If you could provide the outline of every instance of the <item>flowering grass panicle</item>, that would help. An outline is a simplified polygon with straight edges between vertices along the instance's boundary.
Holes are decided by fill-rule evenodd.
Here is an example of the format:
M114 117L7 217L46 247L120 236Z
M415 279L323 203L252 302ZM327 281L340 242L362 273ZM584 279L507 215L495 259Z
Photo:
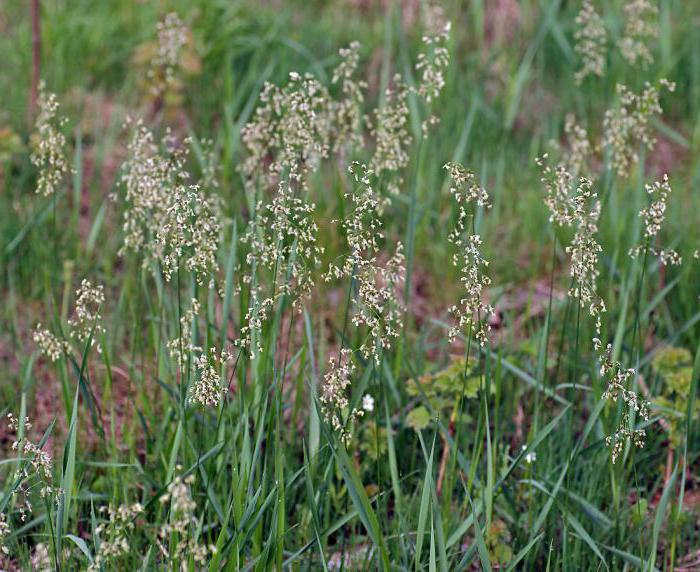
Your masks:
M129 537L135 527L134 519L144 511L144 507L139 502L129 505L120 505L116 507L111 504L107 507L101 507L100 511L108 513L108 520L98 525L95 531L99 539L99 546L92 561L88 567L88 572L98 572L105 566L130 552Z
M623 85L617 84L618 105L606 111L603 123L603 148L610 151L612 165L620 177L627 175L632 164L637 163L639 159L638 149L641 145L649 150L653 149L655 142L655 138L650 131L649 124L652 118L662 113L662 108L660 104L660 88L666 88L672 93L675 89L675 84L662 79L655 86L647 82L642 92L636 94Z
M390 349L394 340L398 337L403 326L402 314L403 306L397 295L397 289L404 280L405 270L403 248L402 244L398 242L395 252L383 266L378 266L375 259L368 260L358 267L356 274L358 290L352 322L357 327L366 326L369 332L369 339L361 344L359 349L366 358L373 357L376 363L379 363L382 351Z
M396 74L386 91L383 105L374 109L374 122L370 132L375 140L375 149L370 164L372 170L380 177L398 171L406 166L409 161L409 154L408 150L413 142L413 138L409 130L409 113L408 100L409 90L400 75ZM397 194L401 183L400 179L389 187L392 193Z
M631 412L645 420L649 419L649 404L635 392L627 388L636 374L635 369L626 369L618 362L612 359L612 345L608 344L604 349L600 338L593 338L594 349L598 354L600 365L600 375L608 380L608 386L602 398L616 403L620 398L627 406L628 410L623 413L620 424L612 435L606 436L606 442L611 449L613 464L619 456L625 443L629 440L636 446L640 448L644 446L646 434L645 430L631 427Z
M592 75L602 77L605 70L605 63L607 34L603 19L596 11L592 0L584 0L583 5L575 20L577 27L574 36L576 41L575 50L582 62L581 68L576 72L574 77L577 84L581 84L586 78Z
M644 68L653 63L653 56L647 43L657 39L658 35L658 7L648 0L628 0L624 8L625 20L624 36L619 42L619 48L624 59L633 66L640 64Z
M629 412L624 412L621 417L621 423L613 434L606 436L605 441L608 446L611 450L611 454L613 465L622 453L626 442L631 442L636 448L643 448L646 441L646 431L643 429L630 428L631 421Z
M330 359L328 370L324 376L324 380L319 397L322 408L322 412L325 420L338 435L341 441L347 446L350 439L350 434L347 429L352 420L363 415L364 411L355 409L349 412L349 397L352 375L355 370L355 365L352 359L352 351L348 349L343 349L338 357Z
M102 321L101 308L105 301L104 291L104 287L100 285L93 286L91 282L84 278L76 293L75 317L68 320L68 324L71 329L69 335L80 343L84 343L90 340L90 346L95 345L95 340L101 335L105 333L105 329L101 322ZM98 342L97 347L98 353L102 350L101 346Z
M74 316L68 320L69 336L82 345L90 339L90 347L97 345L98 352L102 351L101 344L95 341L106 331L102 323L101 308L105 300L103 285L93 286L89 280L83 279L76 293L76 300ZM66 340L60 339L49 330L42 327L42 323L38 323L33 333L33 339L41 352L53 362L57 361L63 353L69 351L70 345Z
M313 218L315 204L304 200L309 191L305 179L293 166L285 179L278 182L277 191L269 202L259 201L256 206L255 213L242 240L249 248L245 261L252 271L243 278L251 288L249 305L240 332L240 336L234 344L239 347L248 349L253 357L262 351L260 335L253 341L254 334L260 331L275 303L282 297L286 297L295 309L301 311L301 301L312 292L314 284L314 271L320 264L320 257L325 249L317 244L318 227ZM252 278L263 268L270 272L268 289Z
M662 265L680 265L682 262L682 257L673 249L658 249L650 242L657 238L665 218L667 199L672 191L667 174L664 174L662 181L658 181L651 185L646 185L645 189L651 198L651 204L646 208L641 210L639 215L644 221L644 244L636 246L630 249L629 254L632 257L636 257L647 248L653 254L658 256Z
M46 91L42 83L40 89L38 101L39 111L35 126L35 132L32 137L33 150L30 158L32 163L39 171L36 187L36 193L48 197L55 194L69 171L66 155L66 138L61 129L67 121L58 115L59 105L56 95Z
M157 542L162 554L172 562L181 562L186 570L185 564L190 557L195 565L195 569L199 569L206 561L207 555L216 553L216 548L202 543L195 535L200 524L195 514L197 506L190 493L190 489L195 480L194 474L183 478L179 475L174 477L173 481L168 485L166 493L159 498L162 505L170 505L170 515L169 520L163 523L159 529Z
M168 189L173 184L173 180L181 169L177 156L165 156L160 154L153 133L143 124L142 120L137 120L128 147L128 157L122 168L121 182L125 189L126 206L123 226L124 242L119 252L121 256L128 250L137 251L146 250L144 265L148 264L147 260L154 258L157 250L151 238L163 222L164 216L163 205L167 204Z
M242 349L246 349L250 354L251 359L260 354L263 350L262 340L260 335L263 325L266 321L275 302L275 297L261 295L262 289L259 287L255 289L251 289L250 298L250 302L240 330L239 337L234 341L234 345Z
M536 163L541 171L541 181L543 184L545 192L544 202L550 212L549 221L561 226L567 226L573 223L573 217L571 201L571 196L575 178L568 168L564 163L559 163L553 168L548 162L548 154L544 154L536 159Z
M41 353L55 363L69 347L66 341L60 339L53 334L50 330L43 328L41 323L38 323L33 333L33 340L37 345Z
M23 496L24 506L20 508L21 520L25 522L27 513L32 511L32 506L29 494L33 488L38 487L41 498L53 497L58 491L52 484L53 463L50 454L42 449L39 445L34 443L27 437L26 433L32 426L28 417L24 417L24 425L20 431L20 420L9 412L7 416L10 431L14 431L16 436L11 445L12 450L21 452L24 457L23 461L16 470L15 476L20 482L14 493Z
M450 58L449 51L446 46L450 36L451 24L448 20L440 31L435 36L427 35L423 36L423 43L427 52L419 52L415 68L420 77L417 92L426 102L430 103L439 96L445 85L444 73L449 64Z
M284 169L292 169L303 175L317 168L323 158L328 158L332 128L332 111L331 100L328 90L310 74L291 72L288 83L282 88L267 82L260 96L260 103L252 120L241 130L241 138L248 152L248 156L242 166L242 171L249 181L260 177L263 183L273 186Z
M402 305L396 294L396 287L405 277L403 246L398 242L394 253L384 265L379 264L377 258L380 241L384 238L381 218L385 201L376 195L371 183L372 171L364 164L354 162L348 169L356 183L356 192L344 195L352 202L352 213L340 222L350 249L342 264L331 264L325 276L326 281L334 279L354 279L358 285L352 320L355 327L368 326L369 338L359 347L365 357L372 357L379 363L381 351L390 347L392 340L398 336L403 324L401 316Z
M444 31L445 28L449 23L444 7L441 3L429 1L420 4L421 10L421 22L425 35L430 36L437 36Z
M334 151L339 152L348 147L359 147L363 145L362 128L364 124L363 106L365 99L364 93L367 88L367 83L355 77L359 62L360 42L354 41L347 47L339 50L341 61L333 72L332 83L341 85L342 98L332 101Z
M205 406L213 407L219 404L225 391L221 378L221 371L233 357L230 353L224 350L218 351L212 347L207 352L193 341L193 335L196 321L201 307L199 301L193 298L189 307L180 318L180 322L178 335L168 341L167 346L170 356L174 359L182 374L192 366L196 375L195 380L189 390L189 403L198 403Z
M246 259L249 266L258 265L273 271L272 282L278 291L273 294L274 298L282 294L292 297L292 303L296 306L300 297L308 294L314 286L312 270L320 265L320 257L325 249L317 244L318 227L313 218L315 204L307 201L298 194L307 195L305 183L300 176L292 172L288 179L279 183L277 192L269 203L259 202L256 209L257 217L249 227L242 241L250 246Z
M340 221L345 233L350 252L341 267L331 264L327 278L342 278L350 275L354 266L362 264L364 259L375 256L379 249L379 243L384 237L381 217L386 203L375 193L371 183L371 178L375 173L365 165L358 162L353 162L348 169L357 184L355 193L345 193L344 198L349 200L352 204L351 214Z
M448 331L448 338L451 344L468 325L481 347L485 346L488 340L487 334L490 329L489 319L494 313L493 307L484 300L484 291L491 283L491 279L485 272L489 264L481 252L482 240L469 224L469 218L474 216L474 212L469 212L468 206L477 206L488 207L490 203L486 190L477 183L475 174L458 164L448 163L444 165L452 181L450 191L458 207L458 216L455 226L447 237L456 249L453 259L453 264L460 268L461 280L466 292L458 305L454 305L449 309L458 322Z
M174 359L182 371L187 367L188 356L192 353L203 351L201 347L194 345L192 338L193 329L200 310L201 306L198 300L193 297L189 308L181 315L179 322L179 331L176 337L168 341L167 346L170 357Z
M600 334L602 315L607 310L604 301L597 293L599 255L602 249L596 238L601 210L601 206L597 192L593 190L592 180L580 176L574 188L575 176L571 173L568 166L562 162L553 168L547 162L548 156L544 155L536 161L541 170L545 194L544 201L550 212L549 220L560 226L576 228L571 243L564 248L570 259L570 274L573 284L568 292L569 296L588 306L589 315L595 319L596 332ZM570 163L575 161L569 156Z
M403 169L409 162L409 149L413 142L413 137L409 129L409 115L408 98L410 93L414 92L428 104L432 104L442 91L445 85L445 72L450 60L450 55L446 45L450 38L451 22L442 21L438 30L432 30L422 38L425 51L419 53L415 67L420 79L416 88L410 89L399 74L395 74L390 85L386 90L383 104L374 110L374 122L370 133L375 138L375 149L370 165L372 169L380 177ZM431 115L422 124L423 135L427 136L428 128L438 122L437 116ZM397 195L403 180L399 179L388 183L389 192Z
M224 364L234 357L226 352L217 353L215 348L210 348L210 356L202 352L195 360L195 369L197 373L197 378L190 390L189 398L191 402L195 402L205 406L212 407L218 406L221 401L226 389L222 382L220 371Z
M157 24L157 43L155 55L151 61L148 72L152 93L156 96L160 96L176 81L176 72L181 50L187 44L190 31L176 12L171 12L166 15L164 19Z
M122 182L125 188L126 207L124 213L124 243L119 252L123 255L128 251L143 253L143 265L155 272L158 265L165 279L169 281L182 265L193 274L200 286L213 276L218 268L216 257L220 230L219 215L219 204L215 197L207 197L199 186L185 184L189 176L184 167L187 154L185 148L178 148L169 133L165 135L162 153L151 131L138 120L129 145L129 157L123 167Z
M645 185L646 192L652 197L652 201L649 207L640 211L640 215L643 219L645 224L644 234L645 238L653 238L657 236L660 231L665 218L666 204L668 197L672 191L667 174L665 174L661 182L657 181L652 185Z
M11 534L11 529L6 516L3 512L0 512L0 551L6 555L10 554L9 547L5 544L6 538Z
M597 281L599 274L598 264L599 255L602 249L595 236L598 231L598 222L601 211L601 205L596 192L592 190L592 181L581 177L573 201L572 221L576 228L572 242L565 249L570 258L571 264L570 274L574 284L569 291L569 295L587 305L591 317L595 318L596 332L600 333L602 314L607 310L604 303L597 293Z
M216 256L221 228L218 217L219 204L215 197L207 197L197 185L176 185L171 191L171 195L164 223L156 232L156 241L159 246L161 268L166 281L170 280L184 262L184 267L194 275L199 285L204 285L208 278L210 286L213 282L213 275L218 267Z
M444 165L444 169L447 170L451 180L450 192L458 205L465 207L470 203L486 208L490 208L490 200L487 191L479 185L473 172L466 169L461 164L448 162ZM464 210L464 218L466 219L467 212Z
M576 117L572 114L567 114L565 121L564 130L567 142L567 150L566 163L574 176L581 175L587 172L588 168L588 162L593 152L593 148L589 139L587 130L576 122Z

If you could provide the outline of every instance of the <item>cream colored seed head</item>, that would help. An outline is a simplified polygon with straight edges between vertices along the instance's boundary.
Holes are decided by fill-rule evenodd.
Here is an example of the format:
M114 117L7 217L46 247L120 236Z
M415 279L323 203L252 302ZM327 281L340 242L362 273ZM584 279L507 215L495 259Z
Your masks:
M489 207L488 193L477 184L475 175L459 164L448 163L443 166L448 172L452 182L450 192L455 200L458 210L457 222L448 236L448 240L454 245L456 251L453 257L453 264L460 268L462 282L465 292L458 305L453 305L450 310L457 322L449 331L448 338L451 344L468 326L481 347L485 346L488 341L489 321L494 314L494 308L484 300L485 291L491 283L491 279L486 273L489 263L481 253L482 239L471 227L469 219L474 215L473 209L477 206Z
M648 0L628 0L624 10L626 20L625 25L624 36L619 43L619 48L623 57L632 67L639 63L644 68L653 63L653 56L648 44L658 38L658 7Z
M582 65L575 75L575 81L579 84L590 75L601 77L604 75L607 34L603 20L596 11L592 0L585 0L575 22L577 27L574 37L576 41L575 50L581 59Z
M61 130L66 121L58 115L59 105L56 95L46 91L43 82L40 87L38 102L39 112L35 126L35 132L32 139L33 151L30 158L32 163L39 171L36 189L36 193L49 197L56 193L70 170L66 156L66 139Z

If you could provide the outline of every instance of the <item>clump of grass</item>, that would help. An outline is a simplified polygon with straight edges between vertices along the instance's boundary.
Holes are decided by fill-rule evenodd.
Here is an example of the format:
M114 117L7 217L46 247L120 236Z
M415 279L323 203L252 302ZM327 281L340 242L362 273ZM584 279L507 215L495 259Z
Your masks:
M488 43L483 31L494 9L476 1L462 14L427 5L415 26L393 7L368 23L344 6L347 28L326 23L336 6L277 13L201 3L190 14L161 14L148 5L118 10L113 18L97 7L95 32L133 47L152 39L151 59L121 89L107 92L138 119L86 134L68 88L42 93L30 151L12 144L2 174L9 193L1 198L3 286L8 300L0 321L0 348L12 347L5 383L0 384L12 442L0 466L0 567L75 569L489 569L654 568L657 561L669 569L694 550L693 509L687 501L698 467L697 440L698 320L692 250L679 213L687 194L692 152L660 180L651 170L667 141L692 150L694 65L698 32L686 24L684 39L663 24L671 15L692 22L693 9L675 4L659 12L645 0L603 6L587 0L575 8L526 0L509 17L520 26L509 45ZM61 54L74 44L67 34L54 36L56 65L70 65ZM115 32L113 22L130 22L132 9L152 27ZM195 51L201 77L180 73L190 50ZM548 97L548 109L536 108L526 95L532 86ZM45 6L65 26L75 17L69 9ZM73 74L48 68L49 85ZM515 244L528 256L522 263L508 247ZM120 47L113 60L136 61ZM99 81L106 69L95 62L90 69ZM138 104L145 83L153 100ZM288 26L310 31L293 38Z

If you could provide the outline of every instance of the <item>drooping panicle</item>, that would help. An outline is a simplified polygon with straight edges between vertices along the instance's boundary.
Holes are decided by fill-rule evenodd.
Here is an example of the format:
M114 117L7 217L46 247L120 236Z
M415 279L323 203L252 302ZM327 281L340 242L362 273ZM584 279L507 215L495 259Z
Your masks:
M479 206L488 208L490 204L487 192L477 181L474 173L455 163L447 163L444 167L448 172L452 182L450 192L456 202L458 210L457 222L447 238L455 248L453 264L460 268L461 280L465 293L458 305L453 305L450 310L457 322L450 330L448 336L450 343L468 326L477 341L482 347L486 345L490 328L490 319L494 314L494 308L485 301L485 291L492 282L486 272L490 262L481 253L482 240L480 235L475 233L470 222L470 217L474 216L474 207Z

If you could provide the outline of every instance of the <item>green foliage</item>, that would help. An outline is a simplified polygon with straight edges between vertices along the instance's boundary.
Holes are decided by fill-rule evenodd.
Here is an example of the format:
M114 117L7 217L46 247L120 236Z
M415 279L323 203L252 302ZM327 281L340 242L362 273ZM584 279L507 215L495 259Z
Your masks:
M431 416L437 416L443 419L451 419L460 406L462 401L475 399L483 387L484 379L483 375L474 370L480 366L475 360L466 361L465 358L452 357L449 365L445 368L434 373L425 374L416 380L412 378L407 381L406 388L407 394L415 399L416 405L411 408L406 418L407 425L417 431L425 428L429 425ZM467 422L471 419L465 414L461 420ZM425 400L426 405L418 405Z
M660 377L662 383L661 394L654 398L654 403L659 407L669 423L671 440L676 449L683 442L685 429L685 420L692 382L693 369L691 352L683 348L669 347L658 350L652 362L655 373ZM696 420L700 418L700 402L695 401L692 416Z
M30 3L4 2L0 11L0 334L0 413L32 418L33 428L12 431L0 420L0 522L0 569L85 569L113 549L116 555L102 569L371 570L565 570L682 568L697 549L696 516L690 508L700 463L700 401L694 396L693 357L700 342L697 247L700 138L700 8L696 2L658 1L658 37L649 41L653 62L632 67L618 48L625 34L625 1L593 2L608 35L603 74L574 82L581 63L575 36L580 3L551 0L444 2L444 13L453 22L442 94L428 103L412 90L424 76L414 66L433 13L425 3L308 2L134 1L41 1L41 77L60 102L69 168L56 195L37 197L28 91L32 75ZM244 177L244 126L254 118L265 82L288 87L290 73L311 74L338 106L345 85L331 82L339 49L358 39L358 81L366 81L357 137L363 144L323 156L297 193L310 208L321 248L311 293L293 303L290 276L299 260L300 219L275 237L285 254L251 272L254 238L280 231L278 226L254 227L277 187ZM122 164L129 151L125 117L141 118L168 151L182 152L183 190L196 181L216 203L219 228L214 280L200 284L184 265L167 281L138 249L123 256L125 200ZM595 156L585 173L601 202L597 293L607 301L600 336L614 360L636 369L649 386L653 423L625 416L623 399L604 407L606 383L590 341L596 333L586 305L570 295L570 248L576 229L551 226L535 157L570 160L569 114L586 130ZM355 160L372 164L374 132L364 120L386 103L395 73L404 77L408 115L399 119L407 167L371 176L367 204L381 205L381 235L361 277L351 263L345 280L320 280L323 271L348 259L345 235L333 221L352 215L358 184L346 169ZM447 343L448 311L465 293L447 234L461 216L442 165L451 162L467 165L490 195L491 208L468 208L463 231L478 234L491 283L480 300L495 307L483 348L465 328L453 346ZM369 288L386 286L384 267L396 242L403 242L407 280L383 291L403 302L395 338L376 360L354 353L343 418L348 447L326 421L320 398L331 358L372 341L366 326L354 327L353 305ZM634 147L638 160L623 178L599 144L606 110L621 108L617 83L637 94L663 77L677 85L660 96L664 113L645 116L644 133L658 140L655 148ZM77 344L68 321L76 319L74 292L85 277L106 287L95 343ZM167 65L153 68L157 24L170 10L178 12L190 32L172 65L175 77L163 86ZM659 240L645 240L645 187L668 170L673 186ZM637 450L625 438L614 466L604 439L612 426L646 432L646 448ZM630 247L675 248L684 258L682 267L661 267L652 251L632 259ZM58 340L56 362L40 354L31 334L38 322ZM224 375L208 407L189 400L193 384ZM182 224L184 243L200 229L188 212L152 230L155 236ZM272 298L262 327L246 316L252 300L264 292ZM51 495L43 497L37 450L51 454ZM654 417L668 424L678 466L659 477L668 455L668 436ZM270 162L276 145L263 132L262 163ZM301 134L310 115L286 127L289 137ZM182 322L195 297L202 307L191 323ZM233 345L252 321L251 345ZM369 323L382 306L375 303L362 318ZM363 410L363 396L373 395L373 406ZM191 254L189 243L171 252ZM217 352L232 349L231 361Z

